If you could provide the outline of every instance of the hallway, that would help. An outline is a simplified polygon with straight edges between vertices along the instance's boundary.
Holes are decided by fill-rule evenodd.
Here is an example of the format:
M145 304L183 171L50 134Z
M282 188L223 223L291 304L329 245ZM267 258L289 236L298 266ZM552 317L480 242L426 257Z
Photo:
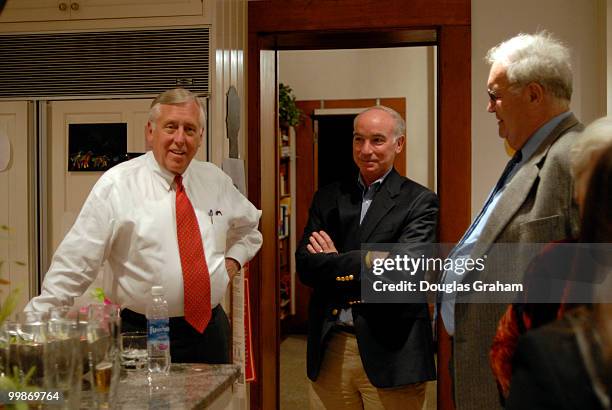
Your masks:
M290 335L281 342L280 351L280 410L299 409L308 409L308 380L306 374L306 335L295 335ZM423 407L424 410L436 410L437 406L436 401L436 382L430 382L427 387L425 403Z

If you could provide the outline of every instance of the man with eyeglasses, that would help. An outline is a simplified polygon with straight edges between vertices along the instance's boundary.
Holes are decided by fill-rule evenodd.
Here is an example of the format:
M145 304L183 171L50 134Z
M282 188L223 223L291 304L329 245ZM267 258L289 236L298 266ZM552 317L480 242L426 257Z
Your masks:
M489 196L480 212L449 256L454 259L465 258L477 259L493 251L493 245L501 243L543 243L574 236L578 228L578 211L572 195L573 190L569 164L569 152L577 131L584 128L569 110L572 88L572 73L568 49L548 33L541 32L534 34L520 34L490 49L486 58L491 67L487 85L489 98L487 110L496 117L499 135L515 153ZM500 407L496 385L489 365L488 354L498 322L506 308L506 304L469 303L473 295L441 295L441 302L438 306L442 322L438 329L442 336L446 331L452 338L452 354L450 366L456 409L492 409ZM489 258L483 271L473 271L460 275L450 270L445 271L441 279L445 284L470 283L479 280L493 282L501 277L509 282L520 283L530 258L528 254L516 252L510 262Z

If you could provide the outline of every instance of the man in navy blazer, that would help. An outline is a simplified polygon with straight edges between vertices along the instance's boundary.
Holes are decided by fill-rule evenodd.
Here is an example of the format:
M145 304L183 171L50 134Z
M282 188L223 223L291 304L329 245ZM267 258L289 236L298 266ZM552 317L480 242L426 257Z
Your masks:
M353 158L360 172L350 180L337 182L322 188L314 195L308 222L296 254L297 269L302 282L313 289L309 309L307 368L308 376L312 382L310 392L311 408L361 408L373 405L384 408L422 409L426 381L435 379L434 352L428 307L426 303L361 303L361 243L422 243L435 241L439 207L437 196L426 188L398 174L393 167L395 156L401 153L405 139L405 123L398 113L384 106L374 106L360 113L354 120Z

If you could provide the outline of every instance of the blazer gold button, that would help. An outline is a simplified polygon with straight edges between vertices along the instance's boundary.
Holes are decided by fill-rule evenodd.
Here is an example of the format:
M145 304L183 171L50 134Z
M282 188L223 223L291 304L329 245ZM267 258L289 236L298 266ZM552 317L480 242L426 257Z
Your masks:
M333 309L331 312L332 315L335 316L338 314L338 309Z
M339 276L338 276L334 279L337 281L341 281L341 277Z
M354 279L354 275L352 274L349 275L349 280L353 280Z

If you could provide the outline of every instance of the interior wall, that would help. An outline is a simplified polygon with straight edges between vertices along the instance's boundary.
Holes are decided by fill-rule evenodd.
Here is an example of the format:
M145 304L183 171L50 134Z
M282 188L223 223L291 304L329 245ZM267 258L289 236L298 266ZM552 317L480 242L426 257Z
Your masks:
M435 169L430 146L435 139L435 123L433 111L435 107L434 70L435 64L433 47L414 47L410 48L400 48L343 50L279 51L279 81L290 86L298 100L351 99L406 97L406 106L407 140L406 144L407 166L407 176L423 185L435 188L433 173Z
M552 33L571 49L574 74L573 80L574 88L571 109L583 123L587 124L606 113L606 24L605 20L606 10L605 0L519 0L512 2L497 0L472 0L472 217L477 213L500 175L508 159L504 149L503 141L498 136L496 122L494 116L486 111L488 99L486 89L489 67L485 62L484 57L488 49L520 32L530 33L544 29Z
M246 159L246 98L245 59L247 24L247 0L232 1L216 0L213 30L215 34L212 46L214 66L212 74L211 119L211 132L209 133L211 154L210 160L220 166L224 158L229 157L229 141L227 137L226 122L227 109L226 96L230 86L235 86L241 102L240 113L240 129L238 134L240 158Z
M230 153L226 122L227 114L227 94L231 86L235 87L240 102L240 127L238 133L239 158L246 161L246 146L247 108L245 55L247 46L247 0L215 0L213 9L213 35L211 47L212 51L211 96L209 101L210 113L210 129L208 133L209 161L221 166ZM243 297L242 275L237 275L227 290L222 304L231 319L233 339L232 351L234 363L239 364L244 361L244 336L243 311L241 307L234 307ZM242 377L233 389L232 408L239 409L248 409L248 388ZM232 305L232 291L234 300Z

